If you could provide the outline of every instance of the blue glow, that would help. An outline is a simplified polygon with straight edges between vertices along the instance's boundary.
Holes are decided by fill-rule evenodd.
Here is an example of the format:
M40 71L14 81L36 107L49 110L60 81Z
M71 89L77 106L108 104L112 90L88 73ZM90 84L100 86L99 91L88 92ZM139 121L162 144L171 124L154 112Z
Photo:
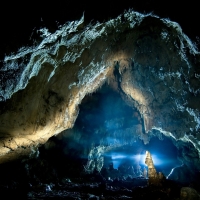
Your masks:
M113 166L115 169L119 169L118 168L121 163L120 161L114 160L113 162Z
M154 165L157 166L169 165L174 163L175 161L175 159L170 159L165 156L162 155L158 153L159 154L154 154L156 153L152 154L151 154L153 161ZM146 155L144 154L142 155L140 155L140 163L143 165L145 165L145 161Z
M120 159L127 158L127 156L126 155L122 155L116 154L118 155L113 154L115 155L112 155L112 159L115 160L116 159Z
M111 162L113 163L113 166L116 170L121 165L128 169L131 165L134 169L136 173L138 165L141 167L141 170L148 167L145 165L146 153L145 155L146 150L150 151L153 161L155 167L157 172L161 172L166 176L168 176L173 168L180 165L181 164L179 160L177 160L177 154L176 149L173 145L171 141L167 138L166 137L164 141L161 141L157 138L152 138L149 144L144 146L143 144L137 143L136 143L132 146L121 147L115 150L116 151L111 151L106 153L107 159L105 163L105 167L108 167ZM108 138L109 141L112 142L112 138Z
M115 169L119 169L118 168L121 164L126 163L127 166L136 166L138 163L142 168L146 166L145 162L146 156L147 155L143 153L141 154L131 155L129 152L129 154L124 153L112 152L113 153L108 153L107 156L110 156L113 164L113 166ZM178 159L170 158L166 155L164 155L161 153L159 152L157 153L156 154L154 150L153 154L151 154L153 161L154 164L158 172L160 171L164 173L167 176L174 167L178 165L178 166L180 165L179 161L176 160Z

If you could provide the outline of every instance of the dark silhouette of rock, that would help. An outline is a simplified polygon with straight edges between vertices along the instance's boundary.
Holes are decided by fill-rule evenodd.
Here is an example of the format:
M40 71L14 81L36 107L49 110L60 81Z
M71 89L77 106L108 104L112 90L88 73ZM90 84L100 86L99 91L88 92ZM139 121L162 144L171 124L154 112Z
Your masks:
M182 189L181 187L180 195L180 199L183 200L199 200L200 198L200 196L195 189L188 187L183 187Z

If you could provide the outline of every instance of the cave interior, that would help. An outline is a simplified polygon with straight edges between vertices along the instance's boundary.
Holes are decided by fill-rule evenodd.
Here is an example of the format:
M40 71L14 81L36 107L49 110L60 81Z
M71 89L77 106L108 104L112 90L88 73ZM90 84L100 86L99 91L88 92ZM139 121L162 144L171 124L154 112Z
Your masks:
M117 18L102 24L98 23L84 26L84 16L78 21L63 25L58 32L51 34L42 29L44 40L31 49L22 49L16 55L6 56L4 65L1 70L0 123L0 194L7 199L17 197L24 199L174 199L199 199L200 186L199 133L200 128L199 99L200 95L199 84L199 53L187 36L183 34L179 25L167 19L161 19L151 14L142 14L129 10Z
M117 198L119 190L123 194L137 198L147 199L149 196L154 197L162 196L163 194L159 192L161 186L155 189L152 185L149 190L145 189L149 185L148 180L148 167L145 162L146 151L151 152L153 162L157 172L161 172L167 182L162 185L167 191L171 187L171 197L168 193L169 198L178 197L180 188L192 184L198 191L198 186L199 174L192 162L193 159L198 159L198 154L191 144L175 140L166 136L157 130L153 130L148 133L148 143L145 144L141 137L138 133L138 129L144 133L144 122L139 112L121 90L113 88L106 81L98 90L93 93L86 95L79 106L79 113L73 128L65 130L59 134L52 137L43 145L42 145L27 158L1 164L1 186L4 187L3 195L6 187L6 196L15 195L22 197L27 196L31 199L34 197L47 199L51 197L54 198L76 198L77 191L82 193L82 197L90 199L95 198L99 195L108 198ZM125 192L118 188L127 188ZM7 191L12 191L12 195L7 193ZM66 195L65 189L70 190Z

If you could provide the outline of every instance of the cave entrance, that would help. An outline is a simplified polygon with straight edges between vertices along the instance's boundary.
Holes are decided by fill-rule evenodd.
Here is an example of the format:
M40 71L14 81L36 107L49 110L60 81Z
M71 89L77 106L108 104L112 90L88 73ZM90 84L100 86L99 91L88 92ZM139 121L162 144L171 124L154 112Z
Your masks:
M60 172L64 172L67 176L78 176L83 170L90 174L96 171L102 172L102 176L115 178L126 177L139 177L143 176L143 172L147 167L144 162L146 150L150 151L156 168L166 176L169 174L173 167L180 165L180 163L177 159L177 150L170 139L166 137L159 132L155 130L148 134L150 142L145 145L141 138L141 134L144 134L144 124L141 116L135 107L131 105L131 102L127 100L125 95L113 89L106 84L104 84L99 90L84 97L80 106L79 114L73 128L64 131L60 134L51 138L44 146L47 149L51 151L49 160L56 159L56 162L51 162L58 167ZM114 171L108 171L112 169Z

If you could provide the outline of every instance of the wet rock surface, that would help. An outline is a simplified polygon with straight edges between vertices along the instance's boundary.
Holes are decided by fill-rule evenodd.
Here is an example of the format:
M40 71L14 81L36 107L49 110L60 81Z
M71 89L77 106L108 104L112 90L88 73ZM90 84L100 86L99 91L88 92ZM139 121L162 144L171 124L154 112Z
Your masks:
M49 33L44 29L40 30L44 39L41 42L30 48L23 48L15 55L5 56L4 65L1 69L0 84L1 105L0 116L0 162L6 162L24 154L28 154L37 146L46 142L50 137L73 127L78 114L78 106L86 94L94 92L106 82L122 92L138 111L144 122L145 134L154 129L159 130L165 135L184 142L190 142L199 153L200 149L199 142L199 66L199 53L196 47L184 33L178 24L167 19L162 19L151 14L141 14L131 10L108 22L84 25L84 19L66 24L53 34ZM147 135L142 135L143 143L148 143Z

